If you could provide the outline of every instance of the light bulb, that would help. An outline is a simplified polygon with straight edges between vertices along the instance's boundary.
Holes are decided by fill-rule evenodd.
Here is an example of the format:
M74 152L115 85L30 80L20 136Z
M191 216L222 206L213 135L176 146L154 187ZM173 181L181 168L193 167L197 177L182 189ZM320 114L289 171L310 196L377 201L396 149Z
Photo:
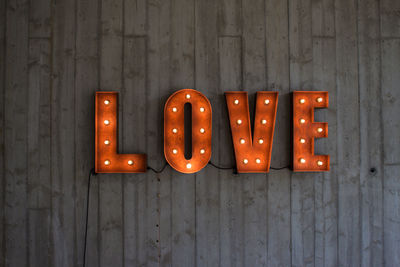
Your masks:
M299 103L300 102L302 104L306 103L305 102L305 99L300 99Z
M265 125L267 122L268 121L264 119L260 122Z
M204 112L205 110L204 106L203 108L202 106L200 109L200 112Z
M204 133L205 131L205 129L204 128L200 128L200 133Z
M300 119L300 123L304 124L305 123L305 119Z
M132 160L128 160L128 165L133 165L133 161Z
M173 154L177 154L178 152L178 150L177 149L173 149L172 152Z
M320 166L324 165L323 164L323 162L319 160L318 162L317 160L317 164Z
M259 144L263 144L263 139L259 139Z
M110 143L110 141L109 140L105 140L104 143L105 145L109 145Z
M110 165L111 162L109 160L105 160L104 163L106 165Z
M256 160L257 165L258 164L262 163L261 162L261 161L258 157Z
M173 128L172 131L173 133L177 133L179 131L175 128Z
M173 112L177 112L177 108L175 107L173 107L172 110Z
M243 162L245 164L249 163L248 162L248 159L244 159Z
M271 102L269 101L271 100L267 99L264 101L265 105L267 105Z
M318 128L317 130L319 133L323 132L323 129L322 128Z
M200 154L204 154L205 153L205 149L201 149L200 152Z
M234 104L237 104L235 105L239 104L239 100L237 99L236 99L234 100Z
M186 99L190 99L191 98L190 94L186 94Z
M104 100L104 104L107 105L111 102L108 100Z
M242 124L242 120L238 119L237 122L238 125Z
M107 125L111 124L110 123L110 121L108 120L104 120L104 124Z
M304 164L305 162L306 164L306 160L304 158L300 158L300 163Z
M245 139L241 138L240 141L241 144L244 144L245 143Z
M190 169L192 167L191 163L187 163L186 166L187 169Z
M317 100L317 102L321 103L323 100L323 98L322 97L318 97Z
M301 138L300 141L300 143L304 143L303 144L307 141L305 139Z

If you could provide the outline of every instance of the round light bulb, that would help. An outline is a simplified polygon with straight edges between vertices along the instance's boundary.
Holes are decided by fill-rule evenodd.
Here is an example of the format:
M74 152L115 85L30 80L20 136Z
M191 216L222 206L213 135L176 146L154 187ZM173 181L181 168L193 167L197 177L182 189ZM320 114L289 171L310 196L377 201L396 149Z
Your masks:
M267 122L268 121L264 119L260 122L265 125Z
M249 163L248 162L248 159L244 159L243 162L245 164Z
M110 123L110 121L108 120L104 120L104 124L107 125L111 124Z
M241 144L244 144L245 143L245 139L241 138L240 141Z
M305 123L305 119L300 119L300 123L304 124Z
M104 100L104 104L107 105L111 104L110 103L110 101L108 100Z
M110 165L111 162L109 160L105 160L104 163L106 165Z
M259 139L259 144L263 144L263 139Z
M204 106L203 108L202 106L200 109L200 112L204 112L205 110Z
M322 128L318 128L317 130L319 133L323 132L323 129Z
M186 99L190 99L191 98L190 94L186 94Z
M200 152L200 154L204 154L205 153L205 149L201 149Z
M173 107L172 110L173 112L177 112L177 108L175 107Z
M239 104L239 100L237 99L236 99L234 100L234 104L237 104L235 105Z
M302 100L301 98L299 102L302 104L306 103L305 102L305 99L302 98Z
M258 157L256 160L257 165L258 164L262 163L261 162L261 161Z
M317 100L317 102L321 103L323 100L323 98L322 97L318 97Z
M105 145L109 145L110 143L110 141L109 140L105 140L104 143Z
M204 128L200 128L200 133L204 133L205 131L205 129Z
M177 149L173 149L172 152L173 154L177 154L178 152L178 150Z
M306 164L306 160L303 158L301 158L300 161L300 163L304 164L305 162Z
M187 163L186 166L187 169L190 169L192 167L191 163Z
M271 100L267 99L264 101L265 105L267 105L271 102L269 101Z
M133 165L133 161L132 160L128 160L128 165Z
M300 143L304 144L306 141L306 140L302 138L301 140L300 138Z
M318 162L317 160L317 164L320 166L324 165L323 164L323 162L319 160Z
M237 122L238 125L242 124L242 120L238 119Z
M173 128L172 131L173 133L177 133L179 131L175 128Z

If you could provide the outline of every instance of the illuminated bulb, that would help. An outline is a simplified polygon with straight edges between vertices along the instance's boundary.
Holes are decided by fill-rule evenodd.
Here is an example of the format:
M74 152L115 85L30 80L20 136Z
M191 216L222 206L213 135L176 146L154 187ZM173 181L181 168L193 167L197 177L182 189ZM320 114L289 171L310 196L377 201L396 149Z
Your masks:
M259 139L259 144L263 144L263 139Z
M203 108L202 106L200 109L200 112L204 112L205 110L204 106Z
M192 167L191 163L188 163L186 166L187 169L190 169Z
M258 164L262 163L261 162L261 161L258 157L256 160L257 165Z
M173 149L172 152L173 154L177 154L178 152L178 150L177 149Z
M300 123L304 124L305 123L305 119L300 119Z
M323 129L322 128L318 128L317 130L319 133L323 132Z
M248 162L248 159L244 159L243 162L245 164L249 163Z
M242 124L242 120L238 119L237 122L238 125Z
M128 165L133 165L133 161L132 160L128 160Z
M186 99L190 99L191 95L190 97L190 94L186 94Z
M306 103L305 102L305 99L300 99L299 103L300 102L302 104Z
M109 100L105 100L104 103L106 105L107 105L111 102Z
M300 138L300 143L304 143L303 144L307 141L306 140L302 138L301 140Z
M110 123L110 121L108 120L104 120L104 124L107 125L111 124Z
M110 165L111 162L109 160L105 160L104 163L106 165Z
M172 110L173 112L177 112L177 108L175 107L173 107Z
M267 105L271 102L269 101L271 100L267 99L264 101L265 105Z
M202 154L206 153L205 152L205 149L201 149L200 152Z
M240 143L243 144L245 143L245 141L242 137L242 139L240 139Z
M318 97L317 100L317 102L322 102L323 100L323 98L322 97Z
M200 133L204 133L205 131L205 129L204 128L200 128Z
M265 125L267 122L268 121L264 119L260 122Z
M300 161L300 163L304 164L305 162L306 164L306 160L303 158L301 158Z
M319 160L318 162L317 160L317 164L320 166L324 165L323 164L323 162Z
M236 99L234 100L234 104L237 104L235 105L239 104L239 100L237 99Z
M173 133L177 133L179 131L175 128L173 128L172 131Z
M104 143L105 145L109 145L110 143L110 141L109 140L105 140Z

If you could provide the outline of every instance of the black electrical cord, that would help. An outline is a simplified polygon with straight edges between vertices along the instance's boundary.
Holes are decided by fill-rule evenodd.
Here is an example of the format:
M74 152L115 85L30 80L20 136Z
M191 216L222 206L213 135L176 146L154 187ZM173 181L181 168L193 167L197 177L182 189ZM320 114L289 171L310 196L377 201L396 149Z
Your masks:
M87 266L86 265L86 254L87 242L88 224L89 209L90 197L90 193L91 179L92 175L96 175L96 174L93 168L92 170L91 168L88 179L86 202L86 219L85 226L84 243L83 262L83 267Z
M166 161L164 165L160 170L157 170L153 168L150 166L149 166L146 168L152 171L157 174L162 173L168 164Z

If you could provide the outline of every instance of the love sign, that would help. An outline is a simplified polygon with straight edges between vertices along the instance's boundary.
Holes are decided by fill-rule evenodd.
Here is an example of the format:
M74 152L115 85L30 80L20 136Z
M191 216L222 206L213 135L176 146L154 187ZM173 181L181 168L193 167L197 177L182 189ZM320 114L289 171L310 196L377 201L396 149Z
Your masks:
M212 120L212 108L208 98L198 91L191 89L184 89L176 92L169 97L164 108L164 154L167 161L172 168L183 173L194 173L199 171L207 165L211 158ZM278 92L257 91L256 107L254 125L254 133L252 133L247 92L225 92L236 162L237 173L260 173L269 172L278 100ZM292 138L293 155L292 168L294 172L311 171L329 171L329 155L314 155L314 139L328 137L328 123L314 122L314 108L328 108L328 92L306 91L294 91L292 98L293 103L292 126ZM146 154L119 154L117 150L118 144L117 136L118 122L118 92L97 91L95 99L95 173L141 173L146 172L147 168ZM191 135L191 152L189 158L185 153L185 128ZM192 124L190 128L185 127L185 109L188 105L190 107Z

